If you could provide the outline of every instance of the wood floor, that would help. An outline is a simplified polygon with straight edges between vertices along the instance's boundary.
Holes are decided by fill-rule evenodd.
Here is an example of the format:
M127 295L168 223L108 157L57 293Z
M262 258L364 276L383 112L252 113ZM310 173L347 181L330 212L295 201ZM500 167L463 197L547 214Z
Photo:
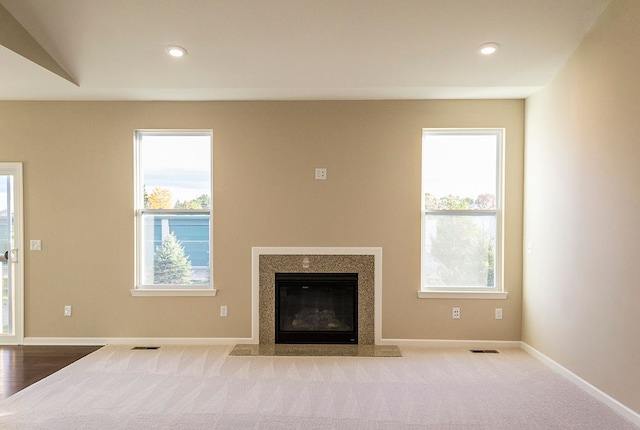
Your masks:
M34 383L50 375L83 357L100 348L100 346L0 346L0 399L4 399Z

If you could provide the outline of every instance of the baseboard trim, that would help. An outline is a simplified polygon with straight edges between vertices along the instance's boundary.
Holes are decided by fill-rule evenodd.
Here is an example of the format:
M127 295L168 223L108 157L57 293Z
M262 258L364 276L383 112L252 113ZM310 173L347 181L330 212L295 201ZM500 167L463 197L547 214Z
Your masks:
M23 345L56 345L60 346L113 345L152 345L156 346L171 345L234 345L240 343L250 343L251 338L185 338L181 337L177 338L158 338L154 337L148 338L87 338L73 337L69 338L53 337L25 337Z
M458 348L481 349L521 349L521 341L508 341L486 340L454 340L432 339L382 339L379 345L387 345L410 346L422 347L443 348Z
M580 388L588 394L606 405L620 415L636 425L640 426L640 414L634 411L580 377L544 354L522 341L522 349L543 363L551 369Z
M93 337L89 338L77 337L25 337L23 344L27 345L100 345L196 345L224 345L247 344L252 343L252 338L158 338L153 337L145 338L127 338ZM521 348L521 341L471 340L412 339L382 339L377 345L420 346L420 347L451 348L492 349L507 348L512 349Z

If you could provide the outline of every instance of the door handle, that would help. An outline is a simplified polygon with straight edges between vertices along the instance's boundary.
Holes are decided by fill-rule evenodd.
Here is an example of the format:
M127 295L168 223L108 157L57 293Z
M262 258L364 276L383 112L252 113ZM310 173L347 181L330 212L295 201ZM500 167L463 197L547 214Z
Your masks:
M4 254L0 254L0 262L4 262L17 263L18 261L18 250L16 249L12 249L8 251L7 252L6 250Z

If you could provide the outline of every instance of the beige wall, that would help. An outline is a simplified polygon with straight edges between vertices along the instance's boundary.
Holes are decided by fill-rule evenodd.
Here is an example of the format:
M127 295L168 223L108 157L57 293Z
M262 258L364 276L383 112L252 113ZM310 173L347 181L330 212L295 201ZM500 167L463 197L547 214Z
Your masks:
M250 337L251 322L251 246L383 246L383 337L407 339L464 339L519 340L521 333L522 208L524 100L498 100L490 101L266 102L0 102L0 160L25 162L25 240L42 239L43 252L26 251L26 337ZM510 294L508 300L429 300L416 298L420 280L420 216L421 132L422 127L505 127L507 136L506 243L506 288ZM131 297L134 277L133 164L133 131L137 129L213 129L214 138L214 279L219 296L212 298ZM314 167L328 167L328 181L313 180ZM462 320L451 319L451 306L462 306ZM497 306L504 308L504 320L493 320L493 309ZM74 305L72 318L62 317L64 304ZM229 317L219 318L219 305L228 305Z
M526 157L525 242L532 242L533 252L525 256L525 282L523 336L524 341L634 410L640 413L640 323L638 308L640 301L640 139L638 124L640 116L640 2L636 0L614 0L552 84L526 101Z

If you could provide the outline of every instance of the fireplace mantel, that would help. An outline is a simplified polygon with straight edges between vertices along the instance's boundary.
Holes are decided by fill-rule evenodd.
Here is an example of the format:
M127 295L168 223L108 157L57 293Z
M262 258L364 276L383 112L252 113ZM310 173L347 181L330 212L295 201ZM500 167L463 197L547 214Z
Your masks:
M373 303L372 307L373 317L368 320L374 322L369 336L365 331L362 340L366 343L381 344L381 314L382 248L376 247L252 247L252 334L250 342L254 344L263 343L272 343L270 328L264 323L271 324L271 315L266 316L260 314L261 272L260 261L262 256L269 256L274 257L283 256L282 261L285 266L283 271L290 271L292 262L295 262L296 271L306 271L313 272L318 261L322 261L322 256L333 257L331 261L340 261L345 260L348 264L349 258L341 259L340 256L373 256ZM311 267L305 267L310 259ZM266 300L263 305L271 306ZM261 319L264 326L260 327ZM301 259L291 259L297 256ZM262 288L268 288L271 286L267 285ZM345 268L345 270L352 270L352 268ZM273 271L273 266L269 270Z

